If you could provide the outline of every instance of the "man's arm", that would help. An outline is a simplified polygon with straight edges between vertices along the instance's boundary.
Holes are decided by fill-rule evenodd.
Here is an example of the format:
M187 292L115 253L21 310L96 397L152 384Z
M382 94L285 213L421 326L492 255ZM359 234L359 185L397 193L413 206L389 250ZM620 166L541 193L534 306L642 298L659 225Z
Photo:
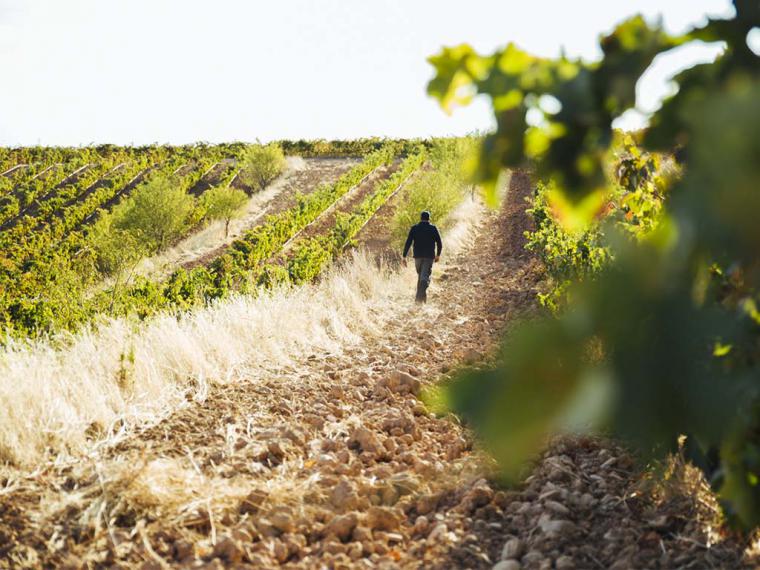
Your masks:
M436 245L436 251L437 249L436 257L440 257L442 250L443 246L441 237L437 227L435 228L434 237Z
M405 245L403 253L403 257L405 258L406 257L414 239L414 227L412 227L409 232Z

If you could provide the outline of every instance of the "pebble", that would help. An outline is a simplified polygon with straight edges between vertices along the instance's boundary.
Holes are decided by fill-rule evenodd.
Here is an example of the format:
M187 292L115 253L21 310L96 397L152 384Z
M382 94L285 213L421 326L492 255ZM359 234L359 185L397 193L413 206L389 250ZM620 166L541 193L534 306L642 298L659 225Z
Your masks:
M353 561L355 561L362 557L364 549L361 543L355 542L349 546L347 553L349 557Z
M447 525L443 523L439 523L434 527L428 536L429 541L434 541L441 540L447 535L448 531Z
M362 526L357 526L353 531L352 536L354 541L360 542L371 541L372 539L372 535L371 531L367 528Z
M417 395L421 392L422 383L412 375L400 370L396 370L381 383L392 391L401 394L405 394L409 393Z
M343 542L346 542L351 536L358 523L358 516L354 513L351 513L333 518L327 525L325 529L325 533L334 535Z
M470 365L475 364L483 360L483 354L472 348L469 348L464 351L463 358L464 363Z
M501 560L518 559L522 554L524 549L524 545L522 541L518 538L512 536L504 545L501 555Z
M347 479L342 479L333 489L330 496L330 502L337 510L347 510L355 508L358 500L358 496L354 487Z
M590 508L596 503L596 499L590 493L585 493L580 496L579 502L580 506L586 509Z
M233 564L237 564L241 562L244 553L242 549L232 538L226 536L221 538L214 547L213 554L215 557L222 558L228 562Z
M182 561L194 555L194 544L186 540L179 540L174 543L174 555L177 560Z
M350 438L351 442L355 442L358 443L362 451L374 454L379 452L384 449L377 436L373 432L368 429L363 427L359 427L354 430Z
M565 517L570 514L570 510L566 506L559 502L552 500L548 500L545 504L546 509L556 515L561 517Z
M440 499L439 495L434 495L425 495L419 498L416 503L416 509L419 515L426 515L430 513L435 510L437 506Z
M561 519L557 520L553 520L543 515L538 524L542 531L550 537L556 537L565 538L574 533L578 530L578 527L571 521Z
M488 504L493 498L494 494L493 490L485 486L478 486L467 492L462 501L461 504L466 511L473 511L478 508Z
M374 530L378 530L393 531L400 527L400 518L392 509L378 506L373 506L368 509L366 522L369 527Z
M259 490L253 490L241 503L239 509L240 514L254 514L258 512L261 506L268 496L266 492Z
M521 564L515 560L502 560L492 567L492 570L521 570L522 568Z
M283 533L291 533L294 529L294 523L292 517L288 513L282 512L276 512L270 516L270 521L273 527Z
M416 535L421 535L425 533L428 529L430 524L428 519L424 516L418 516L415 522L413 529L413 533Z
M532 567L539 566L544 559L544 554L536 550L532 550L523 556L521 561L524 566Z

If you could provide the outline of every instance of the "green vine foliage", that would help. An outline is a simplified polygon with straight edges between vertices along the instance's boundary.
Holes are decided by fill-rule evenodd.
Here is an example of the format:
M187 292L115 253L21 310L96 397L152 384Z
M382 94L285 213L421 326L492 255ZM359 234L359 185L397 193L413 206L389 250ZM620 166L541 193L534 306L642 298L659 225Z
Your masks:
M387 200L403 184L421 167L425 159L425 151L420 151L406 158L398 170L386 180L378 184L374 191L362 201L352 213L338 215L334 227L328 235L305 240L297 246L294 254L288 263L288 273L291 281L297 285L312 280L319 275L325 266L341 252Z
M200 267L191 270L179 269L164 283L141 278L132 285L119 291L105 291L87 300L82 309L82 319L89 320L96 317L134 315L145 318L162 310L180 311L203 305L209 301L226 297L234 292L251 293L262 285L278 285L285 282L284 271L266 262L302 229L314 220L328 207L381 165L391 163L401 148L395 143L388 143L380 149L366 156L363 161L330 185L324 185L309 195L300 197L295 206L278 214L268 216L264 223L247 232L232 243L228 251L216 259L208 268Z
M562 221L573 217L572 206L565 201L553 183L538 182L529 212L533 217L536 229L526 233L527 240L526 248L538 254L543 261L548 276L547 291L538 295L541 304L556 313L569 303L574 283L592 279L614 259L614 242L627 239L646 240L667 223L664 206L670 188L681 173L672 157L643 151L630 135L617 133L608 156L608 190L604 207L598 211L592 223L577 223L572 228Z
M593 63L536 58L512 46L484 58L465 45L449 49L431 59L437 72L428 89L447 108L479 92L491 96L498 127L483 144L477 175L491 186L502 169L530 162L537 176L556 190L547 199L558 227L572 233L595 225L620 186L629 196L619 204L628 229L602 224L600 238L613 257L575 288L569 305L557 316L537 319L513 329L506 339L500 367L488 373L466 375L452 386L448 395L454 409L472 421L501 463L506 478L514 478L551 433L567 430L605 429L630 442L646 457L673 451L680 436L686 436L684 452L703 472L720 497L729 520L748 528L760 524L760 260L760 158L760 60L747 44L748 34L760 25L760 4L753 0L735 0L732 19L714 19L682 36L672 37L636 16L601 40L602 60ZM640 142L645 152L675 153L681 163L664 196L650 182L652 168L632 156L634 164L622 163L617 185L609 183L609 154L615 138L612 122L634 104L634 85L658 54L694 40L724 43L726 52L713 63L698 65L674 78L679 88L654 115ZM526 114L536 109L544 119L529 127Z

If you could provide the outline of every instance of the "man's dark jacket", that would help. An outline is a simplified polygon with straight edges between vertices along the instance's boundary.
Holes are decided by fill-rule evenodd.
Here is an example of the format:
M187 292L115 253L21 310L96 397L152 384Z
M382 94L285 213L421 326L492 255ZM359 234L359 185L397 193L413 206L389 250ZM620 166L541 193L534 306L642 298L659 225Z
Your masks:
M405 245L403 255L406 257L411 246L414 244L413 253L413 258L433 258L440 255L442 250L442 241L438 229L428 221L422 221L411 228Z

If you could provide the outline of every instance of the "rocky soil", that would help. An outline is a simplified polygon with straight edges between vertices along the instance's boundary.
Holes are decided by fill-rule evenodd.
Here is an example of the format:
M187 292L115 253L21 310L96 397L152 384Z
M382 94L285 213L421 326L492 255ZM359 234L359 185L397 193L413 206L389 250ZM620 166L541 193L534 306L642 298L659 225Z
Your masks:
M502 489L494 481L494 467L455 417L433 415L419 397L428 389L447 380L459 366L486 366L508 324L532 309L541 268L522 248L522 232L528 225L523 199L531 190L527 176L514 174L505 210L481 213L473 244L435 268L429 304L419 309L409 298L398 299L397 314L384 321L383 334L330 353L302 354L298 367L273 365L267 374L245 383L214 388L202 403L191 403L160 423L77 465L52 465L0 481L0 568L274 568L495 568L499 570L658 567L735 567L743 565L741 545L719 527L711 499L683 466L673 469L670 487L650 482L627 451L602 439L565 437L552 442L519 489Z

